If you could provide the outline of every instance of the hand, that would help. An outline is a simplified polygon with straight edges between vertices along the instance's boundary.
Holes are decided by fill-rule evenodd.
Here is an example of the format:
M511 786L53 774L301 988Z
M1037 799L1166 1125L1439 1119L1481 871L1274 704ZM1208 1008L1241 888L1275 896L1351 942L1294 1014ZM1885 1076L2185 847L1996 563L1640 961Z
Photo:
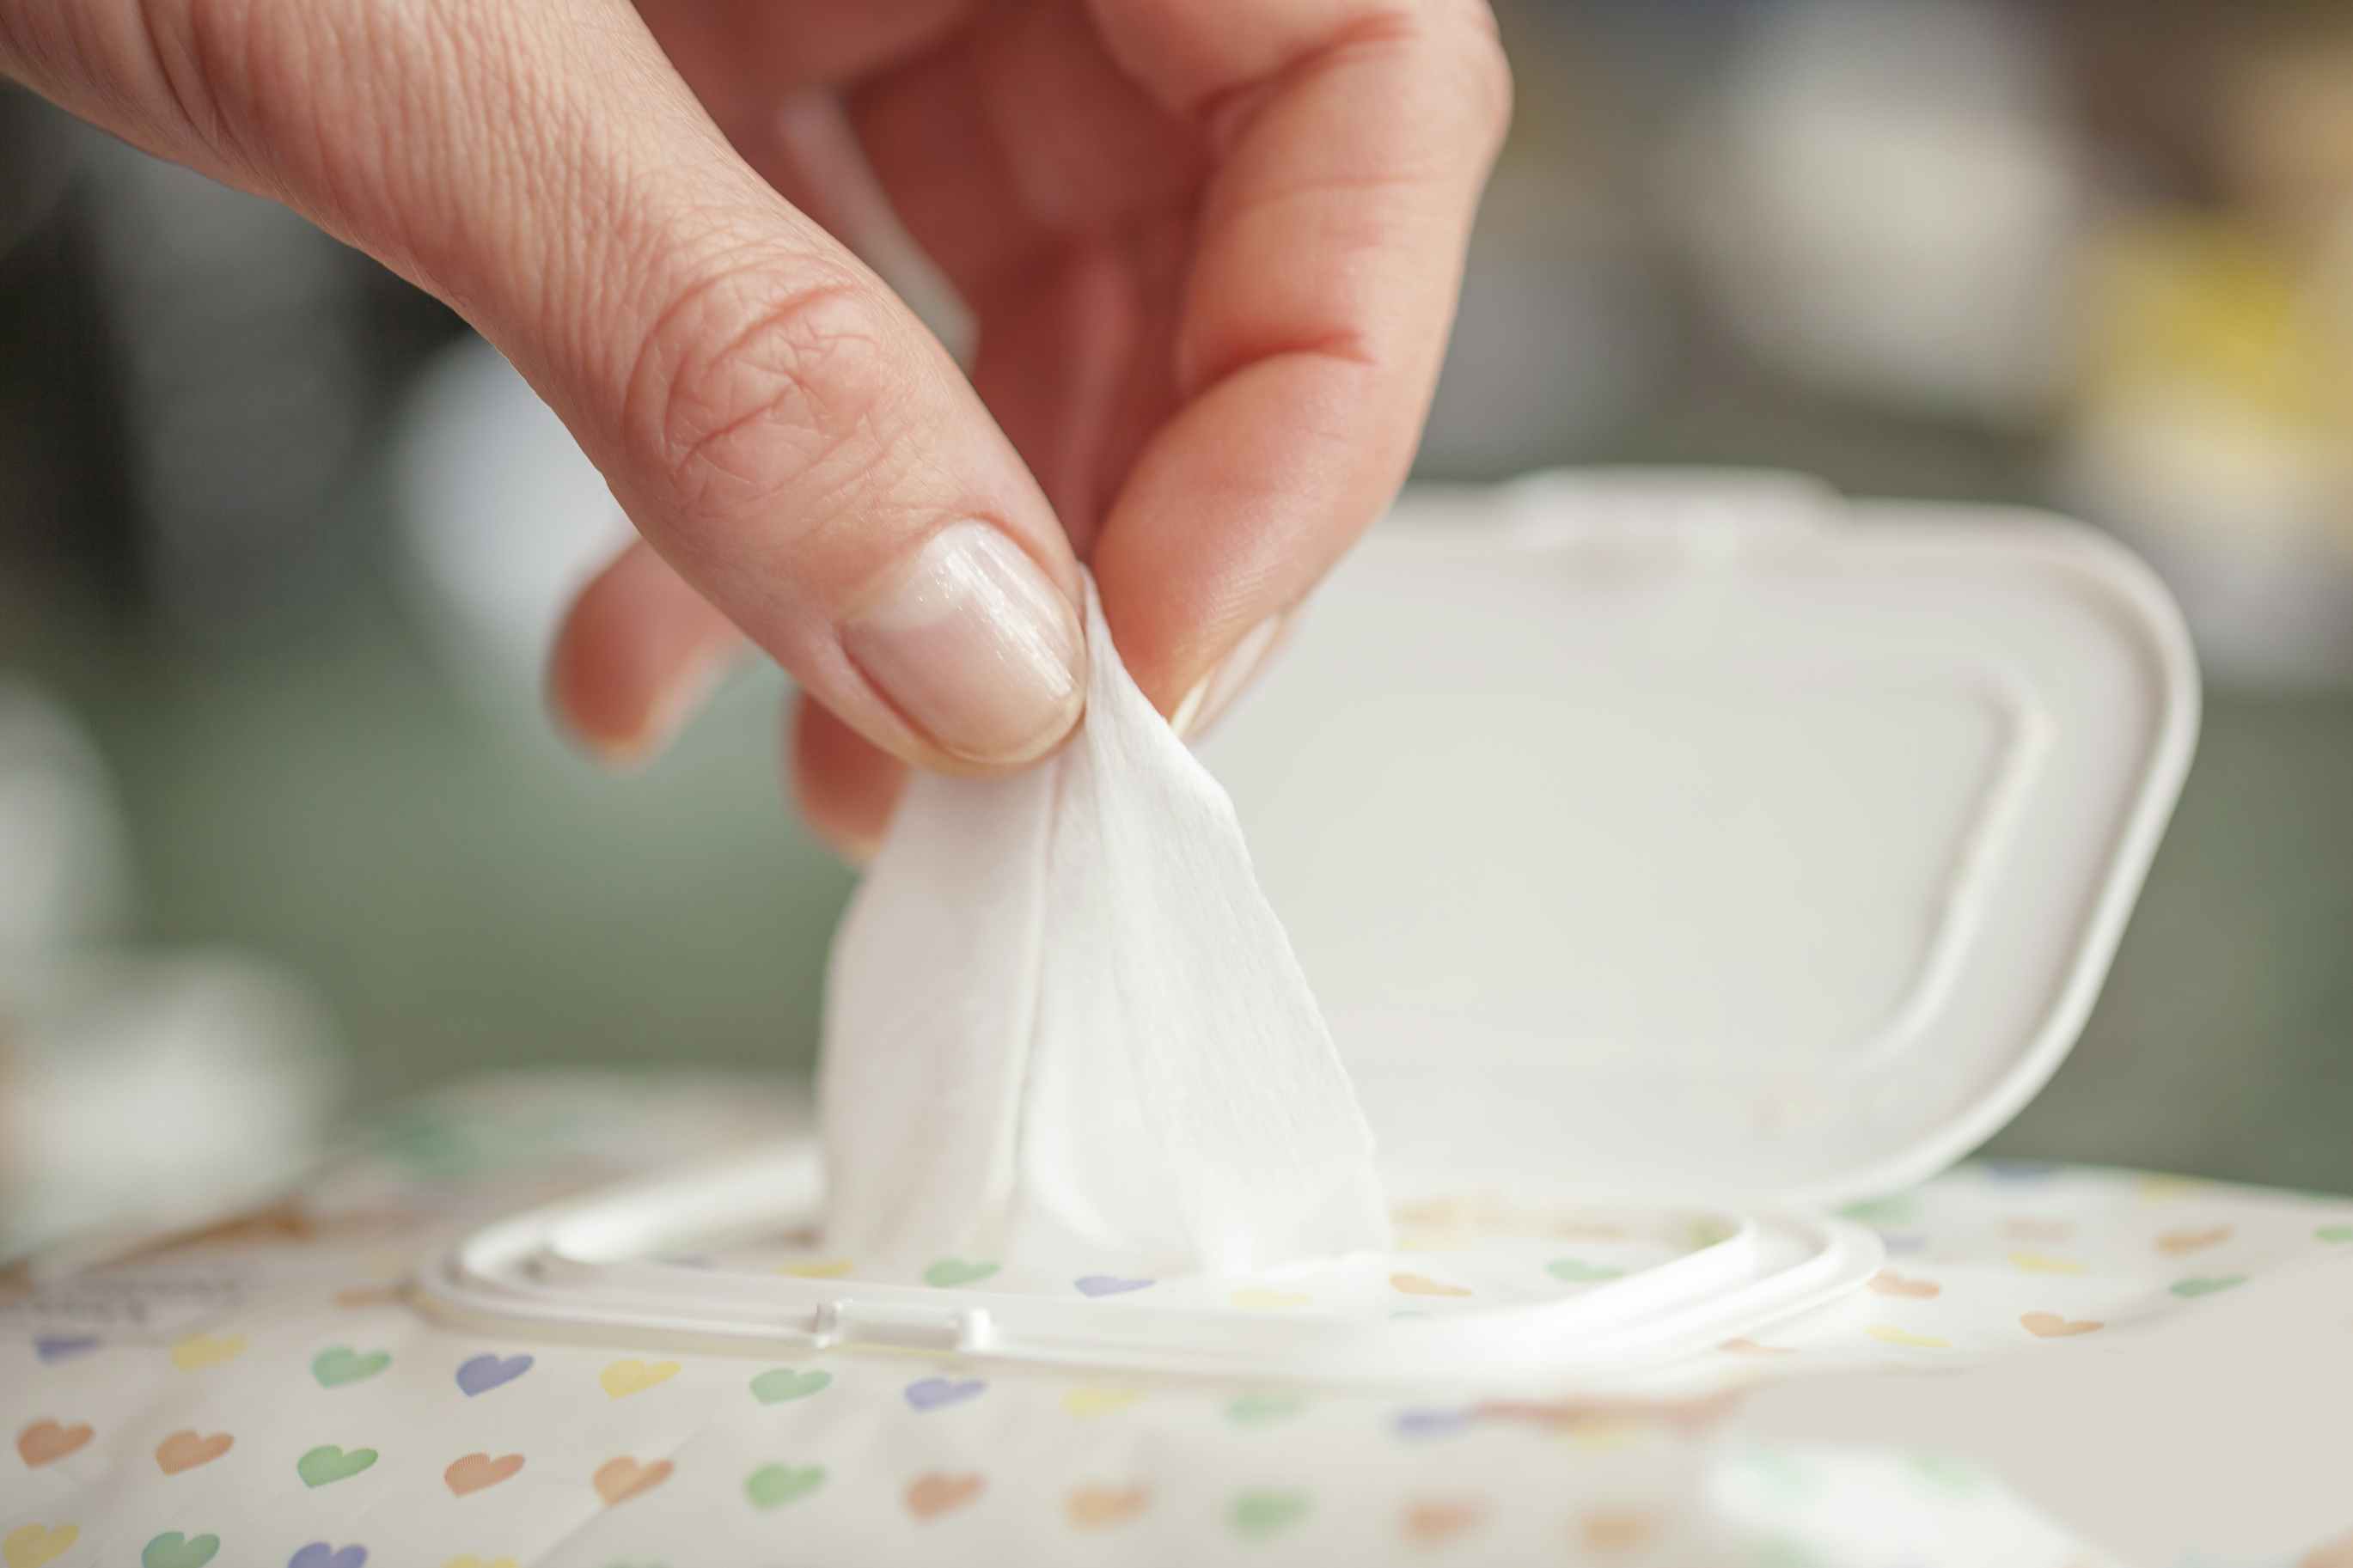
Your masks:
M581 595L559 640L551 684L558 710L601 751L626 756L658 747L715 666L746 637L787 668L803 691L792 770L806 812L838 844L877 838L909 764L970 771L1019 765L1054 748L1083 705L1077 561L1090 562L1123 657L1155 703L1195 725L1241 680L1299 601L1402 482L1438 372L1472 210L1508 113L1508 79L1483 0L0 0L0 69L147 150L287 203L453 305L514 363L596 463L642 537ZM971 377L825 226L824 173L784 132L789 105L839 89L855 138L901 220L972 308L979 339Z

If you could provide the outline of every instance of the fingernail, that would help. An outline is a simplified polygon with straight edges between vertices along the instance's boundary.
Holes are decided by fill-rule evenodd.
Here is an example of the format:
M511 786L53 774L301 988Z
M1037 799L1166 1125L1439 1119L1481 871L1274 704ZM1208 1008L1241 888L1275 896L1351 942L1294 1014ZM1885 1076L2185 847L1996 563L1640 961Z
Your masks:
M884 595L841 627L843 649L871 682L941 749L971 762L996 763L1024 762L1047 751L1071 728L1083 704L1083 639L1074 609L1030 557L1007 536L980 521L960 521L937 531Z
M1170 718L1171 725L1179 738L1189 741L1206 732L1257 676L1286 637L1296 614L1295 609L1277 613L1246 633L1224 658L1185 696Z

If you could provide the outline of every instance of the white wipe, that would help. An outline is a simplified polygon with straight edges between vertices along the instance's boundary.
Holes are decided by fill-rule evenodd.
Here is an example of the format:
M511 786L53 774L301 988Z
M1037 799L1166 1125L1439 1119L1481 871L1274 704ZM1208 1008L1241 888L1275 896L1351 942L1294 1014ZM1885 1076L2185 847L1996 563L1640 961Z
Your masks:
M1089 584L1089 710L1080 733L1049 763L1001 780L917 775L834 941L820 1094L828 1180L827 1247L858 1256L945 1254L1031 1260L1081 1258L1141 1269L1240 1272L1388 1244L1369 1131L1303 974L1258 884L1229 798L1135 687L1119 658Z

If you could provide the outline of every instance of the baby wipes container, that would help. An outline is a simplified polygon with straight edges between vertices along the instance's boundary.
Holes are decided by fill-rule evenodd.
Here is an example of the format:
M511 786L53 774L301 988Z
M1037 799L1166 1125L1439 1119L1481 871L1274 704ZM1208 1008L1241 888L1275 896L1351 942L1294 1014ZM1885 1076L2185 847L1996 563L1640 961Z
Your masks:
M1497 489L1418 492L1342 566L1307 608L1275 668L1202 747L1239 808L1265 889L1288 927L1377 1134L1398 1226L1398 1249L1240 1279L1043 1276L984 1258L871 1261L828 1256L816 1226L821 1179L814 1141L518 1215L464 1239L421 1282L443 1312L534 1328L753 1351L867 1343L1095 1368L1398 1384L1597 1384L1747 1334L1861 1284L1880 1264L1877 1238L1827 1211L1925 1178L1992 1133L2049 1078L2084 1024L2187 767L2197 721L2197 671L2179 615L2156 579L2113 542L2039 513L1846 501L1777 476L1541 476Z

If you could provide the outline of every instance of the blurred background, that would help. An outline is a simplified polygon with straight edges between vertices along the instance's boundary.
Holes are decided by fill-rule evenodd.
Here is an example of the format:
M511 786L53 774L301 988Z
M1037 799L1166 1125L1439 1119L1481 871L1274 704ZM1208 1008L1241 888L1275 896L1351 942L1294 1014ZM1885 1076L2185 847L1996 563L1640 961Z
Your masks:
M537 706L541 644L568 586L621 535L609 498L501 363L435 304L279 211L132 153L0 88L0 1252L167 1185L266 1184L314 1145L337 1116L487 1068L555 1064L804 1068L813 1055L824 944L851 879L788 820L776 783L777 676L747 671L662 762L618 779L568 752ZM2098 1009L2076 1053L1995 1150L2353 1191L2353 7L2077 0L1502 0L1521 105L1476 236L1463 310L1419 472L1471 480L1556 464L1726 465L1803 469L1853 493L2045 504L2113 530L2168 577L2200 639L2210 689L2199 761Z

